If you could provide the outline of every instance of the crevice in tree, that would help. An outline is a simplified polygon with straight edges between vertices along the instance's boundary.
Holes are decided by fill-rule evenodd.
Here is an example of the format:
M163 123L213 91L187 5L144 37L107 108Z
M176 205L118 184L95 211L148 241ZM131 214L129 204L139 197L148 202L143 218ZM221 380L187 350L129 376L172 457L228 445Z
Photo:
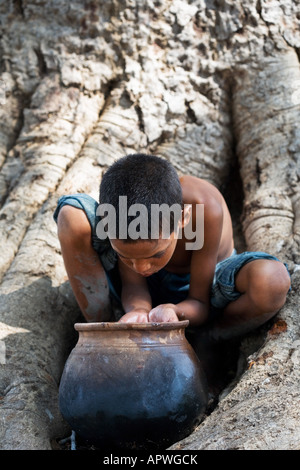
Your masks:
M109 104L109 99L113 91L117 87L120 82L120 78L121 77L117 76L111 80L107 83L102 85L102 90L101 90L104 95L104 104L100 111L99 112L98 120L96 124L97 125L101 117L104 113L107 108L108 102Z
M13 0L14 9L17 14L20 14L24 19L24 13L23 0Z
M197 121L197 119L195 113L191 108L189 103L186 99L185 103L187 111L187 115L189 122L196 123Z
M232 217L233 230L234 236L235 245L237 252L241 252L246 250L246 245L242 228L241 219L243 212L244 195L243 190L243 184L240 175L240 167L236 158L235 163L231 167L226 183L223 188L222 192L227 204Z
M261 17L262 8L261 1L262 0L257 0L256 5L256 10L260 17Z
M139 127L142 132L145 132L145 128L144 124L143 115L141 107L137 104L135 106L135 110L137 114L139 123Z
M246 245L242 228L241 219L243 213L244 199L244 195L243 184L240 173L240 166L236 149L237 145L236 136L234 130L234 84L232 74L233 73L226 70L222 74L226 87L226 92L228 96L228 102L229 126L231 130L231 136L232 140L231 145L231 152L232 156L230 168L229 169L227 178L220 189L225 199L232 217L233 231L235 246L238 253L246 250Z
M37 57L38 61L38 65L40 76L41 77L43 77L47 72L47 67L46 62L44 58L44 56L41 50L41 48L34 48L34 51Z
M256 159L256 177L257 185L260 186L261 184L261 171L260 166L259 159Z

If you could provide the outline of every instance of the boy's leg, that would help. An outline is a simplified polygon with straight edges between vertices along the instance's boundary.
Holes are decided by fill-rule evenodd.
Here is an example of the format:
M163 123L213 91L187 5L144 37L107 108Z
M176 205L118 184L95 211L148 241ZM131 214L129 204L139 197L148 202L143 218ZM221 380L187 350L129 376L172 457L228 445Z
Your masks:
M235 290L241 294L238 299L228 303L219 319L215 321L215 332L218 337L231 337L244 334L263 324L273 317L285 303L287 294L290 288L290 277L284 264L277 260L265 259L257 259L246 264L237 272L235 279Z
M91 228L87 218L83 210L65 204L60 210L57 221L58 229L58 235L61 246L62 254L65 266L74 295L84 316L88 322L93 322L110 321L111 315L111 310L108 285L106 275L97 253L93 248L91 242Z

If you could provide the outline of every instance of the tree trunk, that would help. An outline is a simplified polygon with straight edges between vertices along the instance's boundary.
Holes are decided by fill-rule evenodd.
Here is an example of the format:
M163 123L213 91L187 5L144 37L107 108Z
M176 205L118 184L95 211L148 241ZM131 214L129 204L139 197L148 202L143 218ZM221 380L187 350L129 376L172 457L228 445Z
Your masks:
M300 444L299 387L299 342L298 309L300 222L299 161L300 151L299 116L300 112L299 25L299 5L295 0L253 1L214 0L174 1L126 0L122 1L56 0L0 0L1 29L0 56L0 235L1 245L0 268L0 375L1 397L0 444L2 449L51 449L51 440L65 435L68 430L60 415L57 402L58 385L63 366L74 340L73 325L80 315L65 273L52 215L59 195L84 191L97 197L102 171L116 159L128 153L140 151L158 154L170 160L180 173L203 177L215 184L227 195L234 217L236 248L268 251L289 264L294 288L271 330L262 329L246 337L240 347L245 367L220 397L218 405L191 436L172 447L183 449L298 449ZM240 171L242 189L237 185L236 169Z

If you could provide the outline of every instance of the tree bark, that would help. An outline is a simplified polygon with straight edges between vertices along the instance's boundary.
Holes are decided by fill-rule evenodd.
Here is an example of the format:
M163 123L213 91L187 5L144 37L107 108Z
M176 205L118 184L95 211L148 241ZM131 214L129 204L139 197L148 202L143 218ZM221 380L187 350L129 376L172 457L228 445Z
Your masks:
M60 415L57 400L58 385L63 366L74 340L73 325L80 315L65 273L52 215L59 195L85 191L97 198L102 171L117 158L136 151L151 152L169 159L180 173L206 178L231 197L237 248L269 251L288 263L292 277L293 289L271 330L261 329L245 338L240 349L245 367L220 397L218 405L191 436L172 447L183 449L298 449L300 440L299 389L299 342L298 309L300 221L299 169L300 135L297 126L300 118L299 5L295 0L253 1L214 0L174 1L126 0L122 1L0 0L1 29L0 56L0 235L1 245L0 268L0 369L1 397L0 444L2 449L50 449L52 439L64 436L68 430ZM242 189L236 191L235 167L240 170ZM239 218L243 201L243 217Z

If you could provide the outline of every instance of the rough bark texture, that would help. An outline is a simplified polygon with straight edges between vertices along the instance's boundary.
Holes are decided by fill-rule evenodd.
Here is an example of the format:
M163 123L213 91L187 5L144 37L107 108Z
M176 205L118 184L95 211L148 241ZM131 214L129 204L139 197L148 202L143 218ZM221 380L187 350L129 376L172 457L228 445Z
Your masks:
M127 153L141 151L155 153L169 159L180 172L207 178L227 194L235 216L236 247L269 251L289 263L294 288L271 330L250 335L243 342L241 351L246 367L220 398L219 404L190 437L173 446L182 449L300 449L299 358L300 214L300 135L298 126L300 115L299 21L300 7L298 0L247 1L219 0L172 1L128 0L107 2L103 0L0 0L1 37L0 41L0 235L1 245L0 268L0 394L1 402L0 449L51 449L51 440L67 433L57 405L57 389L64 362L74 339L73 324L80 314L69 286L61 257L52 214L60 194L85 191L97 197L101 172L117 158ZM241 173L242 189L236 183L237 167ZM240 224L239 211L243 200L243 216Z

